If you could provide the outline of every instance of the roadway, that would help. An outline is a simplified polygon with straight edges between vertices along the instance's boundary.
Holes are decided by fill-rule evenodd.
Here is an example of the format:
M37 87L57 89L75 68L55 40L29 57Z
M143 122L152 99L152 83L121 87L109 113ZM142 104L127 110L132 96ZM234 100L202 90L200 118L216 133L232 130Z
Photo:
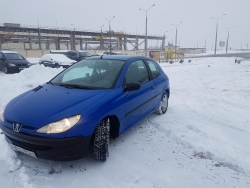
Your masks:
M220 54L216 54L216 57L232 57L241 58L245 60L250 60L250 52L244 52L240 53L236 53ZM202 58L207 57L214 57L214 54L212 54L210 55L195 56L191 57L184 57L187 58L197 58L204 57Z

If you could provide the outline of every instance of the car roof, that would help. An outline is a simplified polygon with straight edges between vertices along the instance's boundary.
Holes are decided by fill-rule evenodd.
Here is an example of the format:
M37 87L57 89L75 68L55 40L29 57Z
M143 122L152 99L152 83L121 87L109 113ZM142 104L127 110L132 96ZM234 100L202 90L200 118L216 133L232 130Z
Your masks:
M46 54L42 56L56 57L69 58L63 54Z
M121 60L125 61L135 58L146 59L150 59L150 58L142 56L125 55L124 55L104 55L100 56L92 56L86 59L98 59L113 60Z

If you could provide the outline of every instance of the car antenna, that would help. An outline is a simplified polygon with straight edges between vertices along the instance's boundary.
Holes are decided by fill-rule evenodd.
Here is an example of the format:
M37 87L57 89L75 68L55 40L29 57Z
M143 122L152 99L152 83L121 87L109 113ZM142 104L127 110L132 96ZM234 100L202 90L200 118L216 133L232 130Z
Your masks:
M106 53L107 49L106 49L104 53L101 55L100 59L102 59L103 55Z

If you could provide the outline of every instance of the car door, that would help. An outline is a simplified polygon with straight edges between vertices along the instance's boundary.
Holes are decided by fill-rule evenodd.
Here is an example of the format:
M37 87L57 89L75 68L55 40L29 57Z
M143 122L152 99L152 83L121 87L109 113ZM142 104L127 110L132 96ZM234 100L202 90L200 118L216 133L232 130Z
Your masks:
M74 60L73 53L71 52L67 52L65 55L69 58L73 60Z
M152 60L146 60L147 65L149 69L150 76L153 82L154 82L155 88L155 105L153 105L157 108L158 107L162 97L164 89L166 88L166 79L164 77L160 76L160 73L157 62L156 62Z
M152 112L152 107L154 103L154 98L155 94L154 87L154 82L150 80L149 74L146 66L143 60L137 60L133 62L132 62L128 68L124 78L123 85L124 89L128 84L132 83L137 82L141 84L141 86L139 90L129 91L124 91L122 98L122 102L120 103L124 104L121 107L123 115L122 122L122 126L120 130L122 132L123 132L130 127L139 121L144 117L150 113Z
M79 54L76 52L70 51L72 52L68 52L68 57L73 60L78 61L79 61Z

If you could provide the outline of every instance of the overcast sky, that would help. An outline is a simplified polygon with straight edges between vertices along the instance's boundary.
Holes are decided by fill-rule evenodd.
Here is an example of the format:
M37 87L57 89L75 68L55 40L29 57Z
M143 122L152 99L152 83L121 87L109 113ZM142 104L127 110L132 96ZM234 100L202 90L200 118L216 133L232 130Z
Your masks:
M1 4L0 19L0 23L17 23L31 25L37 25L37 20L41 26L55 26L73 28L72 24L77 28L81 28L89 30L100 30L100 26L104 25L103 29L108 31L108 22L105 18L110 19L115 16L111 23L112 30L119 31L126 29L126 33L136 33L145 34L145 23L146 13L138 8L146 10L154 4L156 5L148 11L148 34L163 36L165 32L167 38L165 43L175 41L175 26L170 25L184 22L178 26L178 46L180 42L181 47L204 47L206 38L206 46L209 50L215 42L216 20L210 17L218 18L225 14L227 15L219 19L218 36L218 41L226 41L228 30L224 27L236 27L230 29L229 47L236 48L246 48L247 43L249 43L248 48L250 48L250 0L122 0L45 0L0 0ZM149 46L153 43L149 41Z

